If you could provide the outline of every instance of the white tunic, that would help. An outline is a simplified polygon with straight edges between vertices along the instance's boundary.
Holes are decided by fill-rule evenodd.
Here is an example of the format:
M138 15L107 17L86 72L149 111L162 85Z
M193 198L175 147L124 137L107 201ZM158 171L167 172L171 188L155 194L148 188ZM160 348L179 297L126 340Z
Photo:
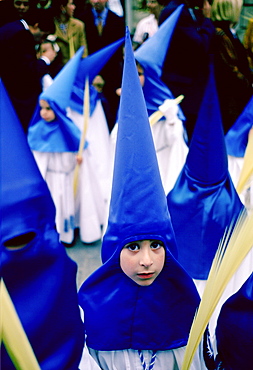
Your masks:
M79 173L78 190L75 201L75 224L80 230L80 238L85 243L91 243L100 239L102 235L102 227L105 217L105 209L109 191L109 146L110 144L108 127L100 99L98 100L94 111L89 120L86 138L89 147L83 153L83 162L80 166ZM82 132L83 131L84 121L84 116L70 109L69 116Z
M56 208L56 226L57 230L60 235L60 240L69 244L73 242L74 236L74 230L75 226L74 221L74 215L75 213L74 206L73 175L76 163L75 153L71 152L57 153L51 153L34 151L33 153L38 166L43 177L47 183Z
M107 370L143 370L138 351L130 349L126 350L116 351L96 351L90 348L89 347L89 352L99 365L100 369ZM181 369L183 361L185 351L185 346L174 350L158 351L157 354L154 366L154 370L177 370ZM202 347L200 346L198 351L195 356L191 365L190 370L204 370L206 369L202 355L201 349ZM145 350L141 353L143 353L146 364L149 365L153 351Z

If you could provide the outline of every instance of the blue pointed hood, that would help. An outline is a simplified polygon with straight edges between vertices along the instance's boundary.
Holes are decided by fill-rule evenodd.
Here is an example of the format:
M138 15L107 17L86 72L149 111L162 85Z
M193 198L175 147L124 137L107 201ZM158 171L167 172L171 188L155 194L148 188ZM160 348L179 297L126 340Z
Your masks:
M252 347L253 339L253 273L251 275L236 294L232 296L223 304L217 323L216 334L218 355L224 367L232 370L243 369L249 369L252 367L253 359Z
M176 247L165 195L161 181L150 127L141 86L138 76L129 33L127 29L125 48L125 55L121 97L120 101L117 139L111 201L108 226L102 242L102 259L104 264L85 281L79 292L79 302L85 313L85 322L88 346L97 350L147 349L154 350L166 350L184 346L187 342L191 323L200 299L191 279L173 257ZM124 273L120 266L120 254L123 246L127 243L145 239L154 239L163 241L166 255L163 270L151 285L143 287L137 284Z
M48 223L52 228L55 223L55 208L47 186L41 175L30 150L20 123L13 108L2 81L0 81L0 92L1 96L0 103L0 127L1 133L0 137L1 143L1 164L0 169L1 177L1 214L5 216L1 218L1 238L2 242L24 233L35 232L38 228L43 227Z
M229 174L225 144L219 105L212 66L211 66L209 78L195 127L186 162L174 187L168 195L167 199L178 246L178 260L192 277L196 279L207 279L210 267L221 237L222 237L225 229L238 214L242 206Z
M28 128L28 141L31 149L42 152L73 152L78 151L81 134L79 129L67 115L66 110L70 103L71 93L75 79L80 67L81 60L83 53L83 47L81 47L74 56L63 68L55 78L50 86L39 95L39 100L46 100L53 110L56 116L55 120L51 122L47 122L40 117L40 109L38 105Z
M74 370L78 369L84 342L83 327L77 302L76 283L76 265L67 255L63 246L59 241L59 236L55 229L55 208L46 184L41 175L27 143L26 137L14 111L1 80L0 82L0 147L1 155L0 176L1 180L0 209L1 218L0 249L1 279L3 278L23 327L27 335L41 368L45 370L57 369ZM23 248L16 250L9 250L4 245L9 240L30 232L35 234L34 238ZM2 345L1 350L1 365L3 369L16 370Z
M68 62L57 75L50 86L41 94L40 99L54 101L62 110L66 110L70 103L71 92L75 81L80 70L80 64L81 64L84 47L80 47L73 57Z
M248 136L249 132L252 127L253 123L253 97L252 97L243 111L234 124L227 133L225 137L226 146L228 155L236 157L244 157L244 156L248 141Z
M102 250L102 258L103 262L110 258L120 243L122 247L131 238L137 240L149 234L154 236L158 234L163 236L164 242L168 243L173 254L176 254L176 249L165 197L158 166L150 126L148 119L147 110L141 87L133 54L128 51L128 43L126 43L124 70L118 120L118 132L115 159L112 190L108 226L103 239ZM133 208L133 204L139 205Z
M156 33L138 48L134 54L136 59L144 69L145 81L143 88L143 91L149 115L157 111L159 106L167 99L172 99L175 97L161 79L162 71L165 58L177 23L183 9L184 5L180 5L162 25L161 25ZM181 109L179 109L178 117L182 120L186 120Z
M88 77L91 85L94 79L99 73L104 66L118 49L118 48L122 46L125 38L122 38L117 41L92 54L85 58L81 61L79 70L74 83L71 95L70 107L74 110L81 114L83 113L84 90L85 82L86 78ZM90 85L90 116L93 113L96 103L98 96L98 92Z

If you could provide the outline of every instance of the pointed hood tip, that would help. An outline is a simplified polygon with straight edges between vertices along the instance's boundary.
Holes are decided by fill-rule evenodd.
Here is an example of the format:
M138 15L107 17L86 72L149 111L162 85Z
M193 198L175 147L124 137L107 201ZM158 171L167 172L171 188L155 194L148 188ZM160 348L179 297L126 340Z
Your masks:
M41 93L39 98L48 101L54 101L61 109L65 110L69 105L72 90L79 66L83 55L84 48L82 45L75 54L67 63L56 76L52 83L46 90Z

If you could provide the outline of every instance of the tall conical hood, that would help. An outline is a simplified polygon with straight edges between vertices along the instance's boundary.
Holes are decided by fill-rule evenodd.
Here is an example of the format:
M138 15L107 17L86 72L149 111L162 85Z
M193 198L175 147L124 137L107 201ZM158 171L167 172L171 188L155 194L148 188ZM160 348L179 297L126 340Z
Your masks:
M249 369L252 367L253 359L252 349L253 337L253 273L243 285L240 290L228 299L223 305L218 319L216 331L217 345L219 360L222 360L222 365L226 368L233 370L242 369Z
M26 140L24 133L4 87L2 81L0 81L0 116L1 164L0 168L1 188L1 241L4 242L19 235L30 232L36 232L37 229L43 227L47 223L53 227L55 223L55 208L47 186L40 173Z
M101 70L113 55L124 42L124 38L122 38L117 41L92 54L85 58L81 61L79 70L74 83L71 95L70 107L75 110L81 114L83 113L84 89L85 81L88 76L90 85L97 74L98 75ZM97 95L96 90L90 87L90 115L94 111Z
M72 59L71 58L68 62L57 75L53 81L52 85L51 85L40 95L40 99L43 99L47 101L50 100L54 101L58 106L64 110L69 106L72 88L78 72L79 74L80 65L83 53L84 47L80 47Z
M149 115L156 111L161 104L167 99L172 99L175 97L161 79L163 65L176 25L180 16L184 5L180 5L162 25L161 25L156 33L138 48L134 55L136 59L144 69L145 81L143 88L143 91ZM178 115L181 120L185 120L185 118L180 108Z
M220 109L213 71L213 65L211 65L209 78L198 116L185 166L190 176L206 185L213 185L223 180L227 175L227 168L228 164L227 159L227 154L224 140L224 136L221 118Z
M253 97L252 97L243 111L234 124L227 133L225 137L226 146L228 155L239 157L244 157L244 156L248 141L248 136L249 132L253 125Z
M238 214L242 207L240 200L229 175L226 150L218 100L212 66L210 74L194 131L186 162L174 187L168 195L167 199L178 246L178 260L192 277L196 279L207 279L210 267L221 237L222 237L225 229Z
M125 56L118 124L118 132L116 148L113 181L108 226L103 240L102 251L102 260L105 261L109 259L119 244L124 245L129 239L133 240L146 239L157 239L160 234L166 244L170 243L171 253L175 253L174 237L167 208L166 199L160 177L154 145L142 90L138 76L129 33L127 32L126 36L125 51ZM132 207L134 203L137 207Z

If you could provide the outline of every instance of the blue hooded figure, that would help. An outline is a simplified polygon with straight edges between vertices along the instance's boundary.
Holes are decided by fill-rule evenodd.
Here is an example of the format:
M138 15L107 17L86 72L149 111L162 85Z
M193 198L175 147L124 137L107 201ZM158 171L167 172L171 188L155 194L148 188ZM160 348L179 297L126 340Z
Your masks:
M243 206L234 187L228 171L227 154L226 150L218 100L212 66L211 64L209 78L196 123L186 162L174 187L167 196L167 200L178 247L178 260L193 279L206 280L216 251L225 230L239 213Z
M28 142L31 149L41 152L74 152L78 151L81 133L78 128L67 115L66 110L70 103L71 94L83 53L83 47L82 46L75 55L58 74L51 85L46 90L40 94L39 99L46 101L55 114L55 119L49 122L40 116L41 106L38 106L30 123L28 134Z
M43 177L47 183L56 207L56 226L59 233L61 241L70 244L74 242L75 216L75 203L73 187L73 181L74 171L78 161L77 156L81 139L81 131L69 116L67 112L70 102L72 88L78 72L83 52L82 46L75 55L64 67L56 77L53 82L39 97L39 105L30 124L28 131L28 142Z
M124 68L120 105L113 182L108 224L102 243L102 265L84 282L79 291L79 301L84 312L87 343L90 352L101 368L120 370L131 369L144 369L149 363L149 369L173 369L181 363L192 320L199 303L199 297L192 280L175 259L177 253L174 235L168 211L165 193L161 181L153 141L143 94L138 76L129 33L127 29L126 34ZM198 355L195 360L195 367L200 369L200 360Z
M173 99L174 97L170 90L161 79L163 68L163 64L177 23L183 9L184 5L180 5L163 24L159 27L157 32L137 49L134 54L135 58L142 67L144 71L145 81L143 88L143 92L149 116L156 111L161 104L167 99ZM186 120L180 108L178 115L181 120Z
M217 366L225 370L232 370L251 369L253 362L253 358L252 347L253 339L252 335L253 331L253 273L251 275L237 292L226 301L223 305L218 319L216 331L217 348L218 354L216 358Z
M53 370L57 369L78 370L84 343L83 324L80 317L76 288L76 276L77 266L67 255L63 246L59 241L59 236L55 229L55 208L47 186L41 175L28 145L26 138L1 81L0 83L1 125L0 123L1 157L0 175L1 179L1 226L0 259L1 277L4 281L21 322L42 370ZM11 370L15 368L5 349L1 346L1 363L2 369Z

